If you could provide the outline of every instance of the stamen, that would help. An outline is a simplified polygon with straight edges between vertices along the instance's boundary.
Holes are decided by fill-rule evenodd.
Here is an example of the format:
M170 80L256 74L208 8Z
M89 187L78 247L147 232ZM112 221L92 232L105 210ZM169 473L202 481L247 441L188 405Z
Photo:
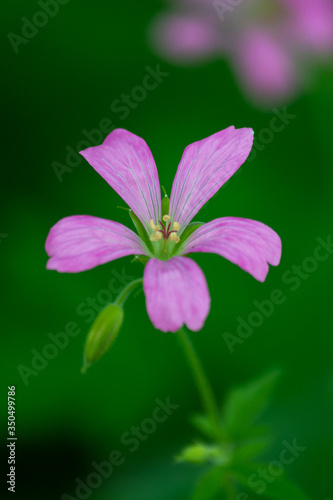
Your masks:
M170 241L177 243L181 240L180 239L177 235L176 232L171 232L169 236Z
M173 242L177 243L181 240L176 234L180 227L180 224L177 222L171 222L171 217L168 215L164 215L162 220L158 220L159 224L155 224L153 219L151 219L149 224L154 233L150 235L150 239L152 242L156 242L162 239L162 237L165 241L168 239ZM173 229L170 231L172 225Z
M150 240L153 242L155 242L161 239L162 237L162 233L160 232L155 232L154 234L150 235Z

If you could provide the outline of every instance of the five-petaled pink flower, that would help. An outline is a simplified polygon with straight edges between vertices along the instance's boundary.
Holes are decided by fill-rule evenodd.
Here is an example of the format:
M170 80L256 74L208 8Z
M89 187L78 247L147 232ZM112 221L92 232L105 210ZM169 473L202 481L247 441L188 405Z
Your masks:
M268 270L268 263L275 266L279 264L281 253L281 242L279 237L272 229L260 222L232 217L219 218L199 226L190 226L191 221L200 209L240 167L249 155L253 141L253 131L248 128L237 129L230 127L207 138L189 145L184 152L173 183L168 213L163 215L159 179L152 153L144 140L129 132L121 129L114 130L100 146L92 147L80 152L91 165L124 200L141 222L145 237L141 238L133 231L119 223L86 215L66 217L52 227L46 241L46 250L50 258L47 264L48 269L73 273L87 270L104 263L129 255L147 256L148 260L145 266L143 283L148 314L154 326L163 331L175 332L185 323L189 329L196 331L202 328L210 308L210 297L204 274L197 264L186 255L195 252L206 252L219 254L239 266L261 282L265 280Z
M159 15L153 22L151 29L152 46L161 54L173 62L194 64L195 62L224 56L228 58L237 75L242 87L255 100L266 104L282 103L294 94L301 85L311 61L318 56L324 58L331 55L333 47L333 0L177 0L171 4L177 6L175 11Z

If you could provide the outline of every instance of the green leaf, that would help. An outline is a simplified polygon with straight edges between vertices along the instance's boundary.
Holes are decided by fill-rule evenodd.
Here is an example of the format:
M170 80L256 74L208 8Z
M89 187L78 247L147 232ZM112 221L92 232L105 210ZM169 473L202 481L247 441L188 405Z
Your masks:
M208 438L214 440L215 438L215 429L212 427L210 419L205 415L203 414L195 414L191 416L191 421L194 426L204 435Z
M262 438L252 439L243 443L234 451L232 462L235 466L236 464L240 465L244 465L251 461L261 454L268 450L271 444L271 439L267 437L260 437Z
M139 219L134 213L132 210L129 210L129 214L132 221L133 222L139 236L143 241L146 245L149 250L153 251L151 242L145 229L143 225Z
M257 494L261 497L274 500L310 500L309 498L300 488L287 478L284 471L278 476L270 474L269 469L266 464L254 464L242 467L238 467L232 471L232 473L236 480L249 491L255 492ZM266 469L267 475L269 481L259 477L258 472L259 469Z
M258 379L231 391L225 402L222 418L223 424L226 428L227 433L234 438L247 437L247 434L252 425L260 415L265 408L271 397L277 381L280 376L280 371L276 370L265 375Z
M192 500L210 500L214 499L223 486L224 475L225 473L224 469L220 467L214 467L202 476L198 483L193 495Z
M241 439L252 439L265 438L269 437L272 433L271 429L269 426L261 425L254 425L254 424L250 426L252 427L248 427L246 432L246 436L242 436Z

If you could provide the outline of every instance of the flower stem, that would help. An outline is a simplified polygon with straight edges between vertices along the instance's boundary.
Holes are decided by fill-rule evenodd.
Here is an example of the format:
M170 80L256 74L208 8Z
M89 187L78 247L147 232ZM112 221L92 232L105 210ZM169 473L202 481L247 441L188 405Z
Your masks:
M138 286L143 283L143 279L139 277L139 279L133 281L128 284L122 291L117 298L114 303L115 304L119 306L122 306L128 297L131 292Z
M219 417L218 408L211 388L200 361L188 336L184 329L182 328L176 332L182 344L194 377L198 390L200 394L203 406L210 421L218 442L221 440L221 432L219 424Z

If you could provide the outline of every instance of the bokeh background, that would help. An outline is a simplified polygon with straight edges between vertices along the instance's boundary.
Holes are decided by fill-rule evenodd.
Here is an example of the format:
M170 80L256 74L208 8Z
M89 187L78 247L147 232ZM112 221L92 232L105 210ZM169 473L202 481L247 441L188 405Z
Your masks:
M76 309L90 297L102 308L101 290L105 289L114 271L138 278L144 269L127 257L75 276L46 271L45 239L51 226L64 216L84 213L132 224L126 212L116 208L121 199L83 159L59 180L54 169L54 161L66 166L66 146L78 151L77 144L86 139L83 131L97 129L103 118L144 138L151 148L158 167L161 183L169 192L184 147L230 125L252 127L257 134L269 126L275 111L258 109L244 98L227 63L220 59L199 67L181 68L159 59L147 42L147 26L165 4L159 1L129 2L71 0L15 54L6 34L21 32L23 15L30 19L40 8L35 1L17 0L3 6L2 144L2 179L0 240L2 305L1 323L2 443L6 437L6 386L16 384L17 436L17 498L59 500L65 493L75 498L76 478L84 480L94 470L91 463L106 460L113 448L121 451L126 460L91 496L97 500L187 499L202 469L175 464L172 457L197 435L188 418L201 405L176 336L155 331L146 314L143 293L127 300L123 329L111 351L83 376L80 372L84 342L90 325ZM280 266L272 269L263 285L221 257L206 254L193 256L206 273L213 305L203 331L190 334L221 403L228 390L276 366L283 368L284 376L263 420L274 428L275 440L270 459L278 458L284 440L295 440L306 449L286 472L313 500L327 500L333 493L331 462L332 451L333 383L332 288L333 254L293 290L282 278L284 273L313 255L319 237L325 240L332 234L332 161L333 67L318 65L310 83L286 108L294 118L262 148L196 217L204 221L228 215L257 219L276 229L283 241L283 254ZM286 299L243 344L237 345L231 355L223 336L226 332L236 334L238 316L245 320L254 309L253 300L264 301L276 287L284 291ZM180 407L133 454L119 442L122 434L152 415L156 398L168 398ZM22 378L22 366L32 369L33 348L40 353L50 341L48 334L60 333L73 320L81 331L45 367ZM125 116L114 110L114 101L141 85L149 67L155 69L158 64L167 77ZM0 452L5 460L7 453L4 443ZM1 474L5 484L6 463Z

